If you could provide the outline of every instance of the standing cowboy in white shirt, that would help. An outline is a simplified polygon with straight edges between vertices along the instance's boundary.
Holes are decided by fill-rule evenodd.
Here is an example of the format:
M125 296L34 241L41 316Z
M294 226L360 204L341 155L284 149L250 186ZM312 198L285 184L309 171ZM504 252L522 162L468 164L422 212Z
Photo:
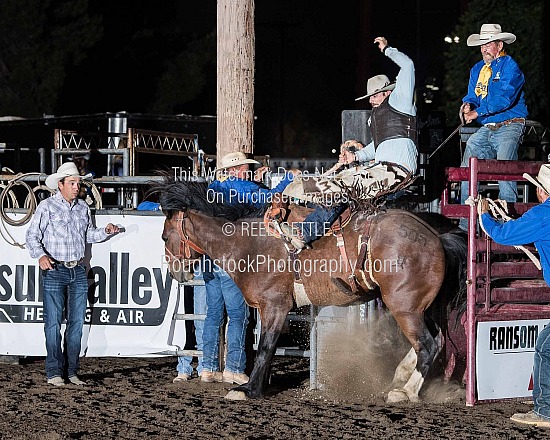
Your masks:
M85 267L82 263L86 243L96 243L105 240L108 236L119 232L119 227L110 223L104 228L96 228L92 223L89 207L83 200L78 198L81 180L91 175L81 176L74 162L68 162L61 165L57 172L46 178L46 184L49 188L59 190L56 194L42 201L37 208L26 234L26 243L31 257L38 259L39 266L43 271L43 304L44 326L47 354L45 363L47 382L52 385L59 386L64 385L64 378L77 385L86 385L77 375L81 345L82 330L84 324L87 300L88 284ZM65 333L65 353L61 345L61 324L64 310L67 322Z

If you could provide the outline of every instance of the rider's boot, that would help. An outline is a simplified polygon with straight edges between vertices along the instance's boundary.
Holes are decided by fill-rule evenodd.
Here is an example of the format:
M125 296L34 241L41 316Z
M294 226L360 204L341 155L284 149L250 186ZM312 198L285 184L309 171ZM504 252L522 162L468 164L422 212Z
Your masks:
M291 245L298 250L303 249L306 245L306 243L301 232L297 228L293 227L286 222L280 223L280 229L284 236Z

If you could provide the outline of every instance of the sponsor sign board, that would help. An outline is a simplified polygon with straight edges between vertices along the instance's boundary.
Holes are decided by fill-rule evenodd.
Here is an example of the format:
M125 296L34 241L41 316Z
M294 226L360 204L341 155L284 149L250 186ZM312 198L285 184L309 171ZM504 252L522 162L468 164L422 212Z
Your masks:
M125 231L102 242L88 246L84 262L89 282L88 305L83 335L82 354L88 356L144 356L166 351L173 351L185 345L185 326L181 322L177 331L172 316L180 307L181 294L178 284L170 276L164 257L164 246L160 236L163 228L164 216L118 215L100 215L93 216L98 227L104 226L110 222L124 227ZM41 271L36 260L29 256L27 249L11 245L6 239L0 239L0 355L45 356L43 317ZM6 226L15 242L24 244L27 225L16 227Z
M478 400L486 400L510 398L519 398L531 396L532 392L532 374L535 346L537 338L543 328L549 323L550 319L543 319L539 320L495 321L478 323L477 328L476 357L476 377Z

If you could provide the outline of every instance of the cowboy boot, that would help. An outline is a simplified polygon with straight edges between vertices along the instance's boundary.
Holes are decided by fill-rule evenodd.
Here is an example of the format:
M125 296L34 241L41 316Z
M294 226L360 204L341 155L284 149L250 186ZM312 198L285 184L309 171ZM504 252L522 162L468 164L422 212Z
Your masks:
M300 250L302 249L307 245L300 231L286 222L282 222L279 226L284 237L295 249Z

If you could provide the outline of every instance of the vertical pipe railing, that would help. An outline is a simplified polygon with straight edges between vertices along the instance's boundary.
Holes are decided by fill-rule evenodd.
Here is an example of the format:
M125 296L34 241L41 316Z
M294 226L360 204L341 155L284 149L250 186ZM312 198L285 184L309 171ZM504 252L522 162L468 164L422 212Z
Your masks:
M475 204L471 204L469 211L468 238L468 256L467 279L467 326L466 330L467 344L467 372L466 395L466 402L467 406L473 406L475 402L475 390L476 386L475 377L475 337L476 319L475 315L476 299L476 248L477 208ZM473 199L477 198L478 186L478 159L472 156L469 161L470 172L469 181L469 194Z

